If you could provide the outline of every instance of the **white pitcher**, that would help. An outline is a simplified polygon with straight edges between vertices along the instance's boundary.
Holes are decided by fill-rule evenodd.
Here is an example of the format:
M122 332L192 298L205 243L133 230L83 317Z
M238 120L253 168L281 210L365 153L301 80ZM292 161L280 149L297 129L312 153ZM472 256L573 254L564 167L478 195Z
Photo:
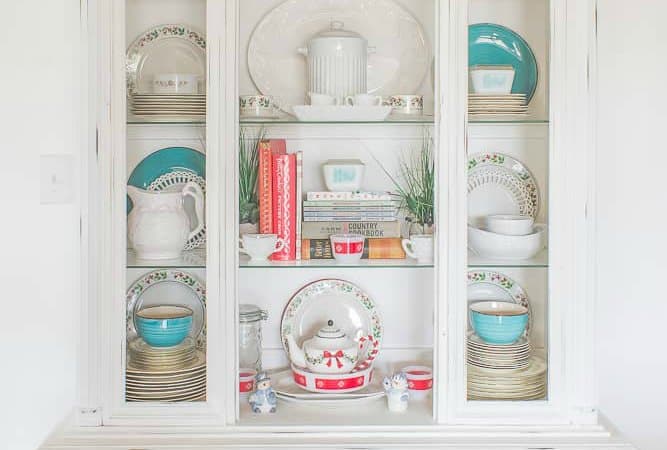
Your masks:
M188 240L198 234L205 227L204 210L204 195L199 185L193 182L188 182L181 191L174 192L162 191L147 191L131 186L127 186L127 192L134 205L132 210L128 217L128 238L139 259L174 259L179 257ZM184 207L184 200L187 195L194 199L197 223L194 230L190 229L196 224L191 224Z

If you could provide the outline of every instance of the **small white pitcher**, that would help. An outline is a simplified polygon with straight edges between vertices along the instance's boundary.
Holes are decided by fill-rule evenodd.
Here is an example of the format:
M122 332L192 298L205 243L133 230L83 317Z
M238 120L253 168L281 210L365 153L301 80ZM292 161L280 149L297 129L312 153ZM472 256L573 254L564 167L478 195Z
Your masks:
M434 258L433 241L433 235L429 234L420 234L418 235L411 235L409 239L403 239L401 243L403 248L407 255L414 259L417 259L417 262L421 264L427 264L432 263Z
M172 192L166 191L147 191L131 186L127 186L127 192L133 203L133 208L128 217L128 238L139 259L157 260L178 258L189 239L198 234L205 227L204 208L204 195L199 185L193 182L187 182L181 191ZM184 206L184 199L188 196L193 197L195 204L195 212L197 223L193 231Z

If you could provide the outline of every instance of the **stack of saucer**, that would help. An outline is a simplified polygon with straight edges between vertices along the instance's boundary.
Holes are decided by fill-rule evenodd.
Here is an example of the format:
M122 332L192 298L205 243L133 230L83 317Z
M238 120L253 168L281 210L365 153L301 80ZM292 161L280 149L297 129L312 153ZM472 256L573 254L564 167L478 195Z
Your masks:
M468 97L468 112L470 117L477 118L482 118L486 116L507 116L526 115L528 110L525 94L510 94L492 95L474 94L470 93Z
M204 352L196 349L194 340L188 336L181 344L171 347L152 347L145 343L140 337L129 342L128 349L129 356L126 371L126 401L193 401L205 398L206 392L206 358Z
M513 344L503 345L490 344L483 341L475 334L468 335L467 356L467 361L469 365L485 369L522 369L528 367L530 361L531 351L531 346L529 341L524 336Z
M467 392L469 400L531 400L544 399L547 393L547 366L545 361L538 357L534 356L529 359L528 367L521 369L487 369L468 364L467 368L468 375Z
M133 115L149 120L190 119L190 120L203 118L206 114L206 95L200 94L134 94L130 99L130 110Z

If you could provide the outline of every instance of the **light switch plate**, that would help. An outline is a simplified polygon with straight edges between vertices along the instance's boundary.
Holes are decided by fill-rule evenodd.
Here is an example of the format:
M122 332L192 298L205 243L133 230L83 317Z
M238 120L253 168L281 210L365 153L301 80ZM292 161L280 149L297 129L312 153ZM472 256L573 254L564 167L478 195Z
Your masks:
M40 155L40 204L63 204L72 203L74 198L73 183L74 174L73 169L73 156L68 154L51 154L47 155Z

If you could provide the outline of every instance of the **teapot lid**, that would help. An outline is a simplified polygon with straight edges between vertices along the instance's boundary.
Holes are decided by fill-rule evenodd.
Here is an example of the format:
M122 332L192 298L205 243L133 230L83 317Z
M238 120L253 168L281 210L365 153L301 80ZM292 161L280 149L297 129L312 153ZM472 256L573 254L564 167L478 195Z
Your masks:
M314 36L314 39L319 38L349 38L364 39L360 34L353 31L343 29L344 24L342 21L332 20L330 24L330 28L321 32Z
M334 326L333 320L328 320L327 325L319 330L317 334L317 338L330 339L338 339L343 338L347 335L340 329Z

